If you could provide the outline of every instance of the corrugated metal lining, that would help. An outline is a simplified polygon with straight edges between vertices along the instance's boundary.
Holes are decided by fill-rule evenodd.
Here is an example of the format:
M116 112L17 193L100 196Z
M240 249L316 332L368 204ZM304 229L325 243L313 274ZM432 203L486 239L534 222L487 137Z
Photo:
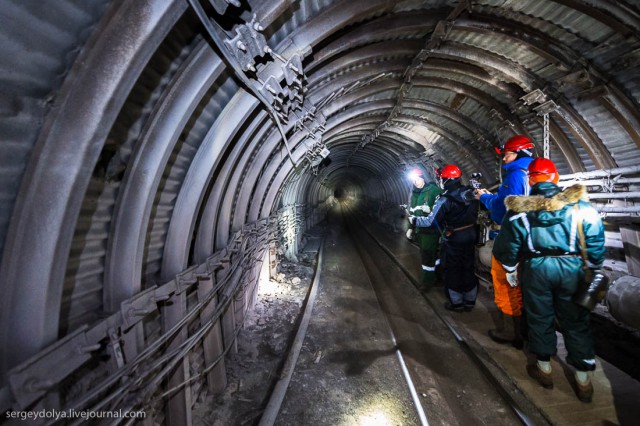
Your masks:
M124 172L137 143L155 105L180 65L189 53L188 40L193 39L194 33L187 24L174 29L173 37L169 37L149 63L137 85L133 88L111 133L108 144L102 154L102 161L97 165L91 187L85 198L83 208L75 234L65 280L65 292L62 305L69 308L61 312L60 329L65 330L72 330L79 325L92 323L98 318L102 309L102 293L106 253L112 216L118 192ZM83 222L90 226L84 227Z
M290 9L284 14L277 18L271 27L277 29L268 40L269 45L274 48L298 28L319 12L331 6L336 1L332 0L301 0L296 2L296 7ZM271 28L266 29L271 31Z
M462 169L470 171L467 173L472 173L477 171L474 161L476 159L468 153L458 148L457 144L449 140L445 139L437 143L437 147L441 149L446 156L447 160L446 162L441 162L441 165L448 164L455 164Z
M487 144L498 145L491 139L485 142L476 141L476 133L482 133L477 123L490 122L489 111L486 106L474 99L445 90L430 88L423 88L419 86L413 86L411 97L415 99L426 99L442 108L450 108L452 113L459 114L465 121L463 126L437 112L423 112L421 115L426 122L436 126L433 130L437 133L442 131L451 132L462 141L468 151L459 159L469 166L470 170L477 171L477 167L469 157L471 154L476 160L479 156L484 161L490 158L494 151ZM443 138L437 138L440 140L434 144L441 147L448 154L451 150L451 145ZM470 87L475 86L472 80L464 78L458 78L457 80ZM488 98L491 91L488 87L475 87L481 90L485 88L488 92L484 95ZM453 155L445 161L452 162L459 160ZM446 77L459 77L453 73L448 73ZM484 177L490 182L492 178L488 176Z
M589 117L589 125L606 144L608 149L616 161L618 167L637 165L640 159L640 154L636 146L632 142L619 123L611 119L611 115L598 99L578 101L574 106L584 117Z
M56 1L55 7L43 7L42 2L33 0L4 0L0 8L0 52L3 59L0 63L0 132L2 139L0 146L0 229L0 254L3 250L8 226L27 161L38 136L45 115L55 100L56 92L87 38L109 4L109 0L97 0L88 2L84 0L64 0Z
M377 101L384 100L393 99L397 92L396 88L391 90L387 90L378 92L371 96L364 97L359 99L355 102L350 105L351 107L363 104L375 103ZM371 114L380 114L380 111L372 111Z
M491 7L483 5L474 4L474 13L485 14L489 16L493 16L508 20L515 30L529 26L547 35L550 40L562 40L563 45L586 48L591 47L590 43L574 34L569 28L557 25L554 21L547 19L545 15L528 13L522 14L511 12L501 8ZM517 2L521 5L530 4L535 5L541 3L536 1L530 2ZM557 4L552 4L551 8L557 7Z
M100 178L94 178L91 182L81 216L77 226L68 264L63 293L60 323L60 335L65 335L67 331L73 330L83 324L91 324L99 318L102 311L102 279L112 212L118 188L118 184L107 182Z
M558 127L562 129L563 133L567 135L571 135L570 138L574 144L574 148L575 148L579 156L581 163L585 165L585 171L591 171L595 169L595 167L592 160L584 146L576 141L574 136L572 134L573 130L562 120L557 121Z
M554 2L538 2L531 0L527 2L527 7L521 10L524 14L532 15L553 23L558 26L566 29L584 39L597 43L607 37L611 32L611 28L604 24L581 12L561 4Z
M545 68L548 64L545 58L540 57L535 50L531 49L530 44L523 42L517 42L499 34L493 34L469 32L460 33L457 31L451 31L448 36L448 40L454 41L479 48L482 52L490 52L510 60L524 67L529 70L536 70Z
M174 205L185 177L198 148L203 141L208 131L228 102L238 90L238 84L226 73L215 83L204 97L200 110L188 127L188 132L182 135L170 162L167 167L154 204L153 220L150 224L147 239L148 243L144 267L146 279L159 279L166 236Z
M615 76L615 80L620 86L624 93L633 99L636 105L640 104L640 45L636 45L630 54L623 57L621 62L615 61L612 65L611 73Z

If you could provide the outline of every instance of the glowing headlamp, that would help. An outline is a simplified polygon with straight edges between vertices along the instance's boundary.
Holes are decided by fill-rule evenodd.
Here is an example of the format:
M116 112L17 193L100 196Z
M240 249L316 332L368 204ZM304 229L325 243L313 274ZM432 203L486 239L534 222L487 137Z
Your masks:
M407 174L407 178L412 182L419 178L424 179L424 173L419 169L413 169Z

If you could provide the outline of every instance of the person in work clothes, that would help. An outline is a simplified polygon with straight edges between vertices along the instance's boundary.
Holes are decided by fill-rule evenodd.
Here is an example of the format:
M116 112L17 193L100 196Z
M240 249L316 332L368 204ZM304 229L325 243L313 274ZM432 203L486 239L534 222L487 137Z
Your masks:
M433 227L444 231L441 246L441 266L445 291L449 301L445 303L445 308L456 312L471 311L475 305L478 288L478 280L475 274L475 247L477 232L475 228L479 204L473 194L473 188L461 185L461 170L456 165L447 165L437 172L441 180L444 191L435 204L430 214L425 217L410 216L408 220L419 228Z
M492 220L494 230L490 234L490 238L494 239L498 232L506 212L504 202L506 197L510 195L528 195L529 189L527 174L527 168L533 160L532 156L533 144L529 138L523 135L515 135L507 140L505 144L496 150L503 158L504 178L495 195L484 189L478 189L475 194L476 198L488 209ZM522 327L522 296L520 288L510 286L506 279L506 272L500 263L492 255L491 270L494 293L494 301L500 312L495 329L488 331L490 338L495 341L502 344L511 344L517 348L522 348L523 344Z
M406 235L408 239L416 241L420 248L421 254L422 282L422 290L427 290L435 286L437 278L436 268L439 264L439 242L440 234L437 229L427 228L417 228L411 225ZM435 201L442 192L438 185L434 181L426 182L424 172L420 169L414 169L411 173L410 177L413 183L413 186L409 202L409 214L415 216L426 216L430 213Z
M604 226L598 213L587 201L586 188L582 185L574 185L563 191L557 185L559 175L553 162L545 158L537 158L528 166L529 182L532 186L530 197L507 197L506 204L508 211L494 245L493 254L508 272L507 277L512 283L521 285L529 331L529 351L537 357L537 364L527 366L528 374L545 388L553 388L553 381L550 359L556 352L557 339L554 318L558 319L568 354L566 361L575 368L575 392L581 401L590 403L593 393L590 374L595 368L594 346L590 329L590 310L571 302L580 281L586 280L581 252L580 234L584 236L588 267L598 270L604 261Z

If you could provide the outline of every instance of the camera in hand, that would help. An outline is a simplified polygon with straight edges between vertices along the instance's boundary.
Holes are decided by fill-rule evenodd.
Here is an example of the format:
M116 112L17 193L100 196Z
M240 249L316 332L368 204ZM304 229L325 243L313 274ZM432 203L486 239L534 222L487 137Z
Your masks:
M482 177L482 173L478 172L477 172L470 174L469 182L470 186L474 188L475 189L480 189L482 186L480 180Z

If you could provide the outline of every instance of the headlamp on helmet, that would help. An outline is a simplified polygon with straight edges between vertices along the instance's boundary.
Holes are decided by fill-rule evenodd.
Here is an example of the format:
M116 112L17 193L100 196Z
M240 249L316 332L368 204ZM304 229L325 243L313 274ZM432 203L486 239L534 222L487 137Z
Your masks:
M425 179L424 174L424 172L419 168L413 168L407 175L408 179L413 183L416 179L420 178L424 180Z

